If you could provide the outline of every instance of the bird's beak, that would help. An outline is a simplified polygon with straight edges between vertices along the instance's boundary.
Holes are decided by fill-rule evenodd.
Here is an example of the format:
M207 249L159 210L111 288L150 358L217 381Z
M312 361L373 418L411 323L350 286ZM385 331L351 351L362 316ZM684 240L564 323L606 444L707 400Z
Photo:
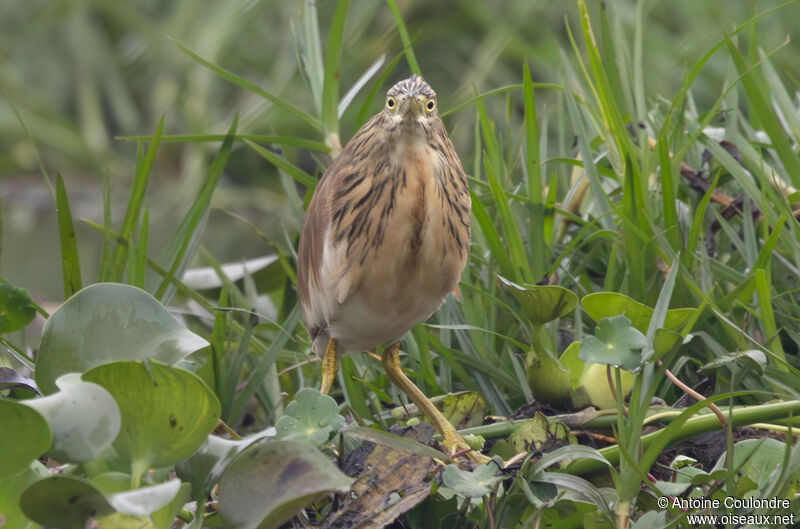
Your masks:
M423 114L423 103L421 100L420 96L406 96L399 102L399 114L405 119L409 117L409 116L415 118Z

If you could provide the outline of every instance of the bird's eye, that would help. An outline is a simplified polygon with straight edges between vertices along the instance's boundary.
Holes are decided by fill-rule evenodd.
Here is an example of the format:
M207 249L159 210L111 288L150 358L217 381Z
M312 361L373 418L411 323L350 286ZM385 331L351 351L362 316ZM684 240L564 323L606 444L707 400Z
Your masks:
M426 109L430 112L434 110L435 106L435 102L433 100L429 100L426 105Z
M393 97L389 96L387 99L386 104L387 108L391 109L395 107L395 100Z

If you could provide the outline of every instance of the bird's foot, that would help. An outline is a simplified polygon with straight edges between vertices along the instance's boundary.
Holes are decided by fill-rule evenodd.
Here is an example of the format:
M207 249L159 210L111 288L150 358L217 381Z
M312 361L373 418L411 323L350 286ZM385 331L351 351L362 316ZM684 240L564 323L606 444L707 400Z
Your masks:
M470 467L474 467L492 461L489 457L472 448L461 435L455 434L456 435L445 436L441 443L445 451L453 460L466 463Z

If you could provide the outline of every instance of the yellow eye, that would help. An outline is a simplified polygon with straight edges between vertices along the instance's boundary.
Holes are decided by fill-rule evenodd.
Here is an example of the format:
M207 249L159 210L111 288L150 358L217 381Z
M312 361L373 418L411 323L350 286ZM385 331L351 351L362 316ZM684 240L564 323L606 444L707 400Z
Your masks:
M388 109L392 109L395 107L396 103L395 98L391 96L389 96L386 101L386 105Z
M436 104L434 100L428 100L428 101L425 106L426 109L428 113L432 112L435 108Z

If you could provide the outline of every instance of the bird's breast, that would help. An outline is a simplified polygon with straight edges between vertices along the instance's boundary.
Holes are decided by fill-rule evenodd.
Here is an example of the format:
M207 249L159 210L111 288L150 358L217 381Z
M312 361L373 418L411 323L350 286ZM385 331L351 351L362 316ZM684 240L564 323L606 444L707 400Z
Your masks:
M396 175L400 180L395 200L396 204L387 220L382 242L374 251L374 257L365 264L360 292L363 303L374 310L394 312L397 318L408 312L418 320L426 318L437 308L443 299L456 285L464 265L466 253L454 247L454 241L449 240L447 210L441 198L441 186L445 185L437 171L441 165L436 152L428 149L419 149L407 153Z
M333 195L322 257L313 319L339 342L342 351L359 351L368 349L379 343L390 343L399 339L415 324L426 319L438 308L446 295L455 288L466 260L469 237L469 199L459 164L455 180L443 151L420 142L395 145L372 171L357 179L344 172L339 188L345 192Z

